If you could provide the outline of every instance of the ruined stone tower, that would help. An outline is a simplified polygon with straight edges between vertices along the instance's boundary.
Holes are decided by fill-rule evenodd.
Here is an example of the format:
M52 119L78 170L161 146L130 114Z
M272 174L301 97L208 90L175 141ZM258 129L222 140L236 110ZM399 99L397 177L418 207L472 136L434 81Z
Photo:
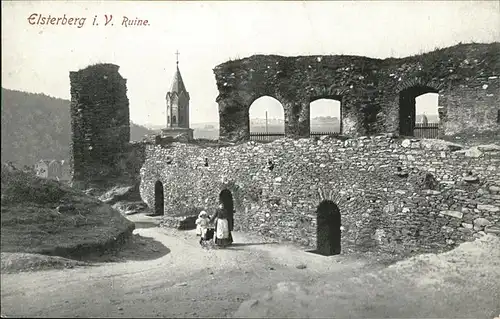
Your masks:
M126 93L126 80L118 72L119 66L112 64L96 64L76 72L70 72L71 98L71 130L72 134L71 151L71 176L74 187L87 187L94 184L102 184L109 180L120 176L122 172L122 158L127 149L130 139L129 102Z
M167 120L166 128L162 130L162 136L178 137L180 135L188 139L193 139L193 131L189 126L189 102L190 98L183 81L179 68L179 62L177 59L176 73L175 71L174 78L170 90L166 95L166 113Z

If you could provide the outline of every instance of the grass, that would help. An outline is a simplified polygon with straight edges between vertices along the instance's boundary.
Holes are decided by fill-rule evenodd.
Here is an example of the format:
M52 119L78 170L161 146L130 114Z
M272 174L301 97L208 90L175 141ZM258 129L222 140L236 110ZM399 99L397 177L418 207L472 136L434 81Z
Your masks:
M81 257L96 250L104 250L125 240L124 234L133 229L133 224L110 207L91 197L59 182L43 179L30 174L19 171L9 171L2 167L1 179L1 252L22 253L33 253L59 256L64 257ZM73 209L59 212L56 208L60 205L70 205Z

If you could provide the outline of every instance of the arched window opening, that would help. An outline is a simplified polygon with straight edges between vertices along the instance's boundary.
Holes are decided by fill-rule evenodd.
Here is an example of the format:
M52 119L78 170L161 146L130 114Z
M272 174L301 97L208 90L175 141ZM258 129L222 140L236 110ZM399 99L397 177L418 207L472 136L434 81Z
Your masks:
M429 87L419 86L411 87L400 92L399 101L399 119L400 123L399 127L400 135L407 136L412 136L422 138L437 138L439 129L438 96L437 90Z
M342 120L341 107L341 102L338 100L328 98L323 98L312 101L310 104L310 133L312 136L323 135L337 135L341 133Z
M285 129L284 109L281 103L274 98L267 96L262 96L254 101L250 107L249 111L250 127L250 140L267 141L272 141L284 137Z

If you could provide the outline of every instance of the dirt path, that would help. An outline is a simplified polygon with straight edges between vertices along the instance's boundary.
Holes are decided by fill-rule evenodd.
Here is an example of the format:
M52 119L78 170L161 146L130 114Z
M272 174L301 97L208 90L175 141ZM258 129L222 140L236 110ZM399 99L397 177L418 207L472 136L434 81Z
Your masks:
M398 316L402 305L377 296L370 300L365 288L378 289L380 295L392 296L391 283L405 284L395 276L376 281L367 279L356 282L356 278L362 278L366 272L386 268L369 261L343 256L325 257L301 251L291 246L263 242L261 238L241 233L234 233L235 246L224 250L203 250L198 243L193 231L180 232L175 230L154 228L142 228L135 231L138 235L128 247L114 258L114 262L102 263L89 267L1 275L1 292L2 314L7 316L62 317L231 317L236 312L243 316L248 316L262 292L271 291L281 282L296 282L302 286L317 287L336 283L346 293L336 301L336 305L344 304L344 309L337 308L335 317L350 317L349 312L353 307L349 301L359 293L364 303L386 302L384 318ZM485 311L476 313L476 318L486 318L495 311L491 301L495 287L491 285L482 289L473 289L476 302ZM373 316L373 304L356 305L356 317L374 317L381 316L380 312ZM324 293L318 293L313 302L326 309L330 298ZM406 283L406 289L397 289L408 296L417 290L416 298L422 300L421 290ZM457 302L442 305L441 310L456 306ZM306 269L297 269L298 264L306 265ZM283 315L267 311L268 315L279 316ZM471 314L470 309L462 309L467 315ZM498 261L500 257L494 255L490 257ZM483 280L493 280L488 274ZM486 282L478 282L479 287ZM304 309L312 306L304 304ZM412 317L422 317L415 313Z

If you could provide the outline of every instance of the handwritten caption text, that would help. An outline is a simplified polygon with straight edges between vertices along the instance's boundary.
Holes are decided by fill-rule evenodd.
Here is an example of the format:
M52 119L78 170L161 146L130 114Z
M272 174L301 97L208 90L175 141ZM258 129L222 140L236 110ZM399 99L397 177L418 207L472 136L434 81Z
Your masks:
M46 15L37 13L33 13L27 18L29 25L44 25L67 26L76 26L77 28L81 28L85 26L87 21L87 17L82 17L68 16L65 14L61 16ZM118 20L118 26L126 27L149 26L151 25L147 19L131 18L124 16L121 18L115 18L110 14L105 14L101 16L95 15L92 20L91 25L95 27L102 26L110 27L115 26L115 21Z

